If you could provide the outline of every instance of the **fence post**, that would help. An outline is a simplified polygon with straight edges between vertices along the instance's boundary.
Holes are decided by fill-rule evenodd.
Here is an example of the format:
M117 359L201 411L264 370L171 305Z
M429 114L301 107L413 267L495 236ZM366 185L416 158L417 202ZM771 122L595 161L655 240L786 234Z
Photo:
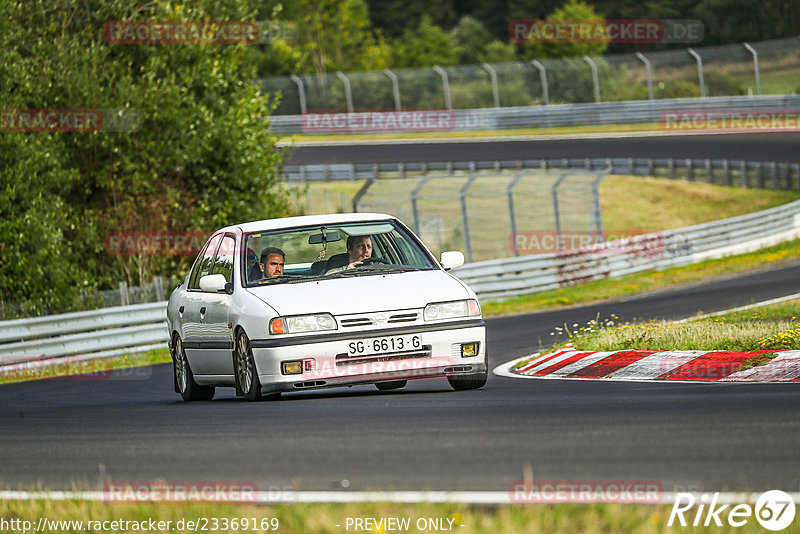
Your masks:
M154 279L154 285L156 294L156 298L158 302L165 300L163 281L162 277L156 276Z
M724 179L725 183L728 187L732 185L731 178L729 161L730 160L727 159L723 160L723 167Z
M558 188L570 173L566 172L559 177L559 178L554 184L551 190L554 212L554 219L556 231L557 250L561 250L563 246L561 235L562 234L560 216L558 198Z
M475 165L474 161L470 161L470 178L460 191L460 196L462 216L462 221L464 232L465 248L466 252L467 262L473 262L473 256L467 210L466 194L468 190L477 178L477 174L475 171Z
M449 83L448 77L446 71L437 65L433 67L433 70L441 76L445 102L445 106L447 110L452 110L451 96L450 92Z
M482 66L489 74L492 87L493 98L494 108L500 108L499 96L499 92L496 71L487 63L482 63Z
M392 83L392 87L394 98L396 111L401 111L401 104L398 79L396 75L392 71L388 69L384 69L383 72L390 79Z
M539 70L540 76L540 81L542 86L543 98L544 105L549 105L549 92L546 74L546 70L543 64L536 60L529 61L533 66Z
M650 62L640 51L635 53L636 58L643 62L645 66L648 94L649 100L654 100L654 96L652 83L651 66Z
M519 249L516 237L517 230L513 194L513 190L521 179L523 175L523 172L519 172L512 181L507 188L507 193L511 231L513 252L515 256L519 256Z
M605 178L610 171L610 167L598 174L598 177L593 181L592 188L593 201L592 202L592 209L590 227L590 233L592 225L597 233L593 242L597 243L605 241L604 234L604 228L602 218L602 213L600 205L599 192L599 185Z
M668 159L668 164L669 176L670 180L675 180L675 171L674 160L671 158Z
M706 180L708 184L712 184L713 183L712 176L712 170L711 163L710 159L706 158L704 163L705 165L706 176Z
M758 55L756 51L752 46L745 42L743 44L744 48L752 54L753 58L754 71L756 88L756 94L760 96L762 94L761 92L760 71L759 66Z
M704 81L703 64L701 56L691 48L688 48L687 50L689 54L693 56L697 62L697 66L701 96L702 98L708 97Z
M599 80L597 66L593 59L586 55L584 55L583 58L590 66L592 74L592 78L593 82L595 102L600 103L601 101L600 97Z
M126 281L121 281L119 284L120 298L121 302L121 306L129 306L129 296L128 285Z
M694 181L693 163L691 158L687 158L686 160L687 176L687 180L690 181Z
M774 160L770 164L770 169L772 185L772 188L776 190L778 189L777 165L777 164Z
M337 71L336 76L343 82L345 90L346 101L348 113L352 113L354 108L353 107L351 88L349 79L342 71Z
M430 178L429 174L422 177L422 178L419 184L412 190L411 195L412 215L414 222L414 230L419 234L421 226L420 224L418 207L417 202L418 196L420 192Z
M290 78L298 87L299 99L301 111L301 115L306 113L306 101L303 81L297 75L291 74Z
M371 186L377 179L377 178L368 178L353 198L351 203L353 213L358 213L358 205L362 197L366 194L368 190Z
M741 162L740 160L740 165L742 177L743 187L746 188L748 187L747 170L747 165L746 161L742 160Z

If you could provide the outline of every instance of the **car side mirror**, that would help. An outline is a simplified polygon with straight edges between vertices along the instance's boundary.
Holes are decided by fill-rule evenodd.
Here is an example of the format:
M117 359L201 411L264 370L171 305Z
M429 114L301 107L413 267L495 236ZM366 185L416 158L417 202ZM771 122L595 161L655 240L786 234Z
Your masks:
M222 274L204 275L200 280L199 285L201 290L204 292L216 293L223 292L227 293L226 288L228 284L226 277Z
M463 253L459 251L446 251L442 253L440 262L445 271L462 266L465 262L465 259Z

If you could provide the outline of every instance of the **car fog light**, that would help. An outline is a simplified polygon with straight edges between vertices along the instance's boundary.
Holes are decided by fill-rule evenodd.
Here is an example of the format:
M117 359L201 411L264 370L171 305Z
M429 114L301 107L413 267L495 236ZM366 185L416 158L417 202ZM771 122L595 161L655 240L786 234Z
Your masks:
M475 342L473 343L461 344L461 357L472 357L478 355L479 349L479 343Z
M288 361L282 363L282 373L285 375L300 374L302 371L302 361Z

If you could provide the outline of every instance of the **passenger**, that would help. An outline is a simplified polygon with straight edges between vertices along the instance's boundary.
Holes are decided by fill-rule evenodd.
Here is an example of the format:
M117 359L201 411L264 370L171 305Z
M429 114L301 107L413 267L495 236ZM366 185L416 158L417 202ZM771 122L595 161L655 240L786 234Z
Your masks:
M281 249L274 247L268 247L262 251L260 259L260 268L264 278L274 277L283 275L284 270L285 254Z

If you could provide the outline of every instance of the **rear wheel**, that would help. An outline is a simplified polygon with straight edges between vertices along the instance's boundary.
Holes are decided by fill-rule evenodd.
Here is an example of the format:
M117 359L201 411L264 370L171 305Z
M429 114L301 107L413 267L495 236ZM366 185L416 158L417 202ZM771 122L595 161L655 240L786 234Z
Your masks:
M212 400L216 389L212 386L200 386L195 381L182 344L180 337L175 337L175 357L173 362L175 381L178 390L184 401L191 401Z
M401 389L407 385L407 380L395 380L397 381L380 382L375 384L378 390L385 391L397 389Z

